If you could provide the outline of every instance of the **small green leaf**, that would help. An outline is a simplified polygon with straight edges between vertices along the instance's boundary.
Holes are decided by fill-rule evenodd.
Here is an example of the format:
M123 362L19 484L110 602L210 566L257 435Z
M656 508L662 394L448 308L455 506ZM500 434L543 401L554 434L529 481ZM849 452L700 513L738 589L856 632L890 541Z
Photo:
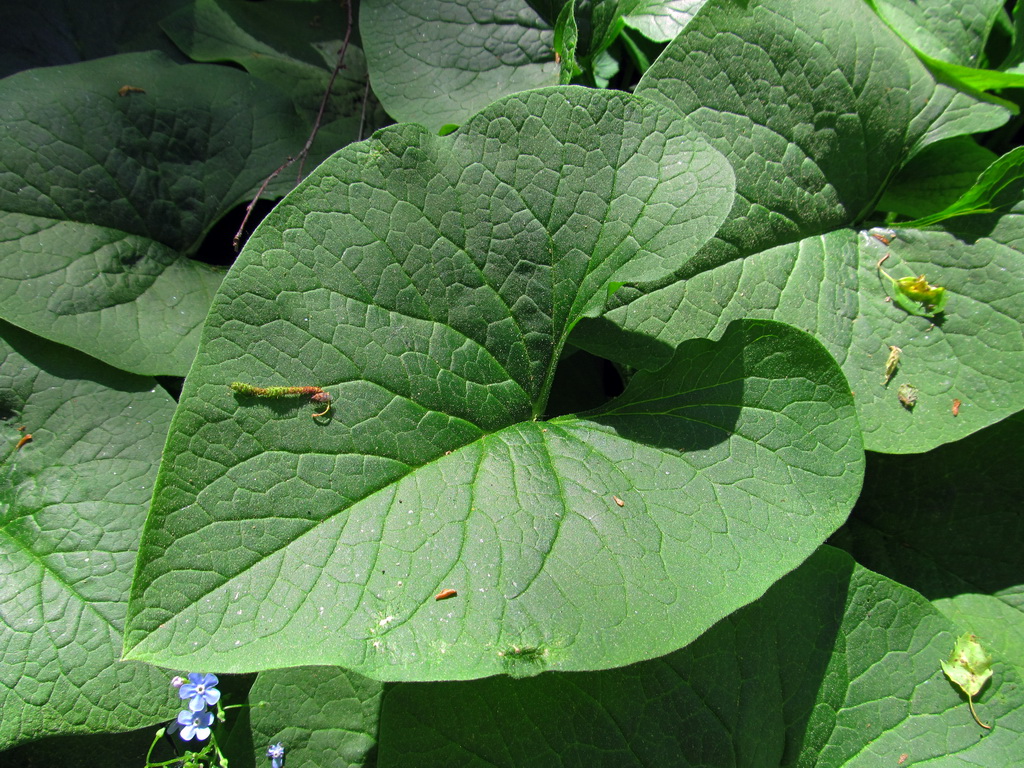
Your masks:
M976 696L984 685L992 677L991 658L982 646L975 635L968 633L959 637L947 661L940 661L946 675L970 697Z
M577 61L576 57L579 35L575 14L576 0L568 0L562 8L554 27L553 45L560 68L559 84L568 84L583 71Z
M932 317L941 313L944 309L949 298L946 292L945 288L929 284L924 275L895 278L882 268L881 264L891 256L888 252L878 263L878 271L887 278L895 290L891 298L902 308L910 314Z
M972 715L981 727L989 729L992 727L981 722L974 709L973 699L992 676L991 658L978 641L975 635L968 633L959 637L948 660L940 660L941 667L948 678L967 695Z
M962 194L960 198L943 210L906 223L899 223L902 228L923 228L932 226L944 220L959 216L974 214L984 214L1008 211L1024 197L1024 147L1017 147L995 161L981 173L972 187Z

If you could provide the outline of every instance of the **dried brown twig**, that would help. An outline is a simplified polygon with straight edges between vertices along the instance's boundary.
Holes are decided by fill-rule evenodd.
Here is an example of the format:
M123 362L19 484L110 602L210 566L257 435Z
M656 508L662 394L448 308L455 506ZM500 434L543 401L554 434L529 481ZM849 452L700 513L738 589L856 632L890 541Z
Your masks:
M243 220L232 241L235 252L239 251L242 236L251 214L257 202L271 182L282 172L298 160L299 164L296 185L302 180L303 166L320 128L323 116L337 76L344 67L344 61L350 41L353 24L353 14L351 0L345 0L347 12L347 26L342 45L338 53L338 58L323 96L314 124L305 144L297 155L288 157L282 164L265 179L248 205Z

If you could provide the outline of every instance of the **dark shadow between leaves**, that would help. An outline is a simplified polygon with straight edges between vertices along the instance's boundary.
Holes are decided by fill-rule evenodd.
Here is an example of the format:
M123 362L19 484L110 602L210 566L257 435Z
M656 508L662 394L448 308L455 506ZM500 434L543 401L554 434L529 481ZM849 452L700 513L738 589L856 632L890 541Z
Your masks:
M915 589L931 601L966 594L996 594L1021 584L1020 543L1024 522L1019 513L1019 500L1024 490L1024 476L1019 471L1019 447L1024 428L1024 419L1017 415L960 440L924 454L894 455L869 453L862 494L849 519L829 540L850 553L864 566Z
M744 406L744 383L747 376L743 355L738 353L735 347L705 340L691 340L680 345L666 365L656 371L640 371L635 374L618 403L614 401L602 412L589 416L594 422L609 426L624 438L662 450L681 454L708 449L729 439L735 432L740 413Z
M146 392L153 389L154 379L112 368L90 356L55 342L44 339L0 320L0 338L18 354L33 365L59 379L74 379L87 380L123 392ZM25 399L31 392L32 382L26 377Z
M731 765L739 754L758 755L757 764L792 765L824 745L808 741L829 735L821 730L809 731L810 718L828 695L827 669L835 653L845 652L840 637L854 563L840 552L826 548L771 587L761 599L720 621L691 645L660 658L602 672L549 672L523 680L497 677L468 682L394 684L388 688L378 741L389 746L389 757L425 768L451 765L464 753L486 756L487 763L507 768L528 764L540 767L570 764L601 766L676 765Z

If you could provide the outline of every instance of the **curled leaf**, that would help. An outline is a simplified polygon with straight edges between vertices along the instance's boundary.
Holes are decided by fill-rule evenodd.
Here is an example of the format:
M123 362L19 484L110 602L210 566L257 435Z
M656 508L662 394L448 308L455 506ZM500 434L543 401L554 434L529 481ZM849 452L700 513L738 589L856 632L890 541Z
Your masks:
M948 300L945 288L930 284L924 275L895 278L883 269L881 265L891 254L886 254L877 264L878 271L892 282L894 290L894 298L897 304L910 314L931 316L942 312Z

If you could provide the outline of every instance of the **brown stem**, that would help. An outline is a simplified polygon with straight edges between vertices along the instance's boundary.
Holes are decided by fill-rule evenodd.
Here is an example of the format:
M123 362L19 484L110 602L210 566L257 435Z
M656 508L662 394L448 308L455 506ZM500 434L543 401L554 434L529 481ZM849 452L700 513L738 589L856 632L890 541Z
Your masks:
M347 11L347 26L343 43L338 53L338 58L321 101L317 116L308 139L299 153L294 156L290 156L272 173L264 180L257 192L248 205L243 220L232 241L235 252L239 251L240 241L251 214L257 202L271 181L296 161L300 161L296 184L302 180L302 169L306 158L320 128L325 109L332 92L334 83L338 74L344 65L344 60L350 40L353 23L352 0L345 0Z

